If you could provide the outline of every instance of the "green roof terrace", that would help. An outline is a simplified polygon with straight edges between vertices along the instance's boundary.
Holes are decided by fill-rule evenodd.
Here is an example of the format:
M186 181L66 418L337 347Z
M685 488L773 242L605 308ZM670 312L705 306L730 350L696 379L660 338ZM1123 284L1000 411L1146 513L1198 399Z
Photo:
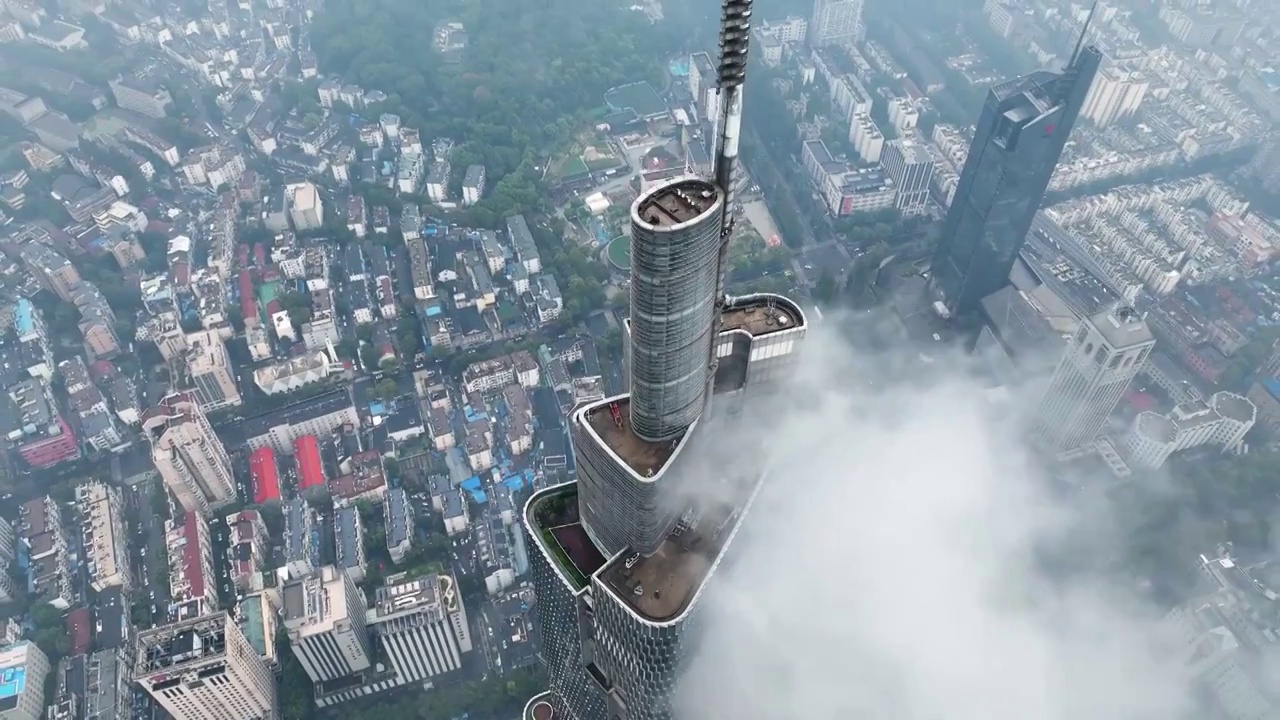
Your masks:
M587 534L579 518L577 483L570 483L545 490L532 498L527 512L530 525L535 531L536 538L564 576L568 578L576 592L586 587L592 574L604 565L607 560L596 547Z

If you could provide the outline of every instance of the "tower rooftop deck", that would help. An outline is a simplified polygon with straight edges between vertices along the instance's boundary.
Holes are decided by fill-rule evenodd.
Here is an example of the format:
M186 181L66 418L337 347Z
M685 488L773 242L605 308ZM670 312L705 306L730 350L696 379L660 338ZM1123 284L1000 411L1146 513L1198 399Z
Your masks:
M616 454L634 471L642 477L656 475L668 462L685 434L669 441L651 442L643 439L636 435L632 427L629 409L629 397L624 397L612 403L618 410L616 417L610 410L610 403L603 403L587 411L585 415L590 426L611 450Z
M759 298L748 298L725 309L721 314L721 332L742 329L754 336L758 336L783 330L793 329L803 324L803 318L790 302L775 299L771 302L769 296Z
M730 502L716 506L691 523L680 522L652 555L624 554L616 558L600 572L599 578L636 613L653 622L664 622L674 619L688 606L708 575L739 517L738 507Z
M698 218L715 207L719 198L718 190L714 185L705 180L694 178L689 178L675 181L666 186L655 189L648 197L640 197L633 210L634 216L644 223L654 228L666 228L682 225Z

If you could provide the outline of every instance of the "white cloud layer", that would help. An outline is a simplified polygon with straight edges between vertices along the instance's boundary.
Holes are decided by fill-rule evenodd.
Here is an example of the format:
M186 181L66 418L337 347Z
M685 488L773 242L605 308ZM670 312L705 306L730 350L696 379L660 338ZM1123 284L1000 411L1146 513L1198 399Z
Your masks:
M1035 550L1063 542L1106 549L1106 516L1047 496L1042 479L1020 448L1018 424L993 412L981 388L959 377L893 381L869 387L849 369L868 364L850 348L817 332L808 339L801 391L803 410L767 415L775 467L736 546L736 561L719 572L702 614L708 636L694 659L679 699L681 718L921 720L1174 720L1188 708L1177 672L1149 648L1158 612L1124 596L1125 582L1092 575L1053 580L1037 569Z

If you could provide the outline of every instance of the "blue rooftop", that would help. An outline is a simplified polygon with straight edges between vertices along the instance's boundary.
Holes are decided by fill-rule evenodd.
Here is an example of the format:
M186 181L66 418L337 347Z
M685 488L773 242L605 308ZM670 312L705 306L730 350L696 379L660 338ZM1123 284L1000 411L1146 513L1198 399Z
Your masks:
M468 493L476 503L483 503L487 502L487 494L482 490L481 479L477 476L472 476L463 481L460 485L460 488Z
M20 337L35 332L35 310L33 305L27 298L20 298L17 302L14 312L14 317L15 327Z
M21 695L25 687L25 667L19 667L15 668L6 668L0 671L0 699L7 699Z
M1272 397L1280 401L1280 378L1276 378L1272 377L1262 381L1263 386Z

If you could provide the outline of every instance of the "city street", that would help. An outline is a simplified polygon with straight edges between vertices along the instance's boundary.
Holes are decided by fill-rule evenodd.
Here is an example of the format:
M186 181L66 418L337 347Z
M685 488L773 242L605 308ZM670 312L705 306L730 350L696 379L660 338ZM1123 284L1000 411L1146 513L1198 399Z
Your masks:
M133 541L129 546L134 574L134 586L139 589L135 596L135 602L141 602L145 599L149 606L153 625L166 616L170 600L168 584L153 583L152 578L167 576L167 565L168 561L163 518L158 516L152 506L152 483L158 480L136 484L124 490L126 501L135 510L131 515L137 518L135 527L129 527Z
M486 601L481 608L481 612L477 614L478 620L472 625L476 625L476 633L479 637L477 642L473 642L473 647L477 647L482 651L487 667L502 675L502 670L499 658L493 647L495 640L495 625L491 614L492 606L490 602Z

